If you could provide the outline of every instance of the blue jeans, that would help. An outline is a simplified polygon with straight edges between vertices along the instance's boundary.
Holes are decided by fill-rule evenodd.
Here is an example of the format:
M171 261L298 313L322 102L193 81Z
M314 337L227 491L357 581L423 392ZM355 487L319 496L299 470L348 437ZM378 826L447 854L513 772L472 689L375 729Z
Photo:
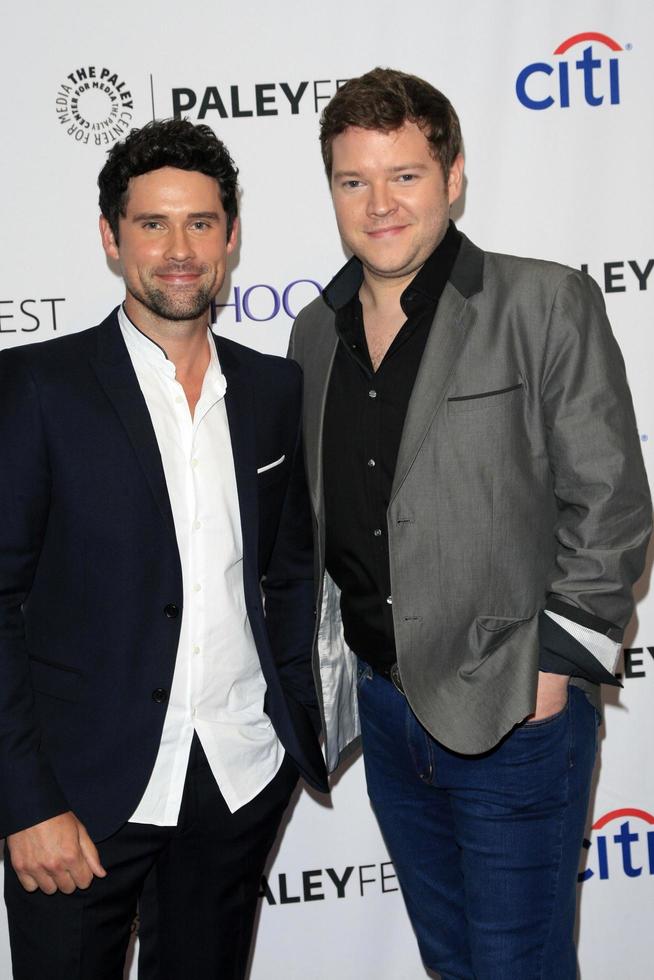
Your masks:
M598 715L579 688L570 687L567 707L549 719L519 726L493 750L480 756L465 756L447 750L426 732L394 685L360 661L358 687L365 769L369 796L393 861L424 964L449 980L573 980L578 975L573 937L578 866L597 744Z

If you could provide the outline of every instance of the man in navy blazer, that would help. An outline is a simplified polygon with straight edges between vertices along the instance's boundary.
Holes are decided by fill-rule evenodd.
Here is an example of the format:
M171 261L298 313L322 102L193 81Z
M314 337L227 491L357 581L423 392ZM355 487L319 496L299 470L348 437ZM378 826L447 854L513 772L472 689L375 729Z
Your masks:
M209 332L209 307L224 279L226 261L237 241L237 169L210 128L181 121L148 124L114 147L100 176L101 234L107 257L119 265L126 285L126 302L97 327L64 338L0 353L0 544L0 834L7 837L5 888L15 980L121 977L131 923L145 876L155 877L157 974L160 978L243 976L246 968L260 875L299 772L320 791L328 787L317 735L319 721L310 663L314 624L311 525L300 443L301 375L296 364L250 350Z

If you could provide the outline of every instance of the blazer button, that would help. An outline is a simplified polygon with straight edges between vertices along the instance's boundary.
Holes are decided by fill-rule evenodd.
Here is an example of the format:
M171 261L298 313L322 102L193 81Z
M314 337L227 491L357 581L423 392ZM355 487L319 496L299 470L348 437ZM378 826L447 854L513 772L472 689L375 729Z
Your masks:
M178 606L173 603L168 603L164 608L164 613L167 618L174 619L178 618L179 614L179 610Z
M157 703L161 704L166 702L168 698L168 693L165 689L159 688L152 691L152 699Z

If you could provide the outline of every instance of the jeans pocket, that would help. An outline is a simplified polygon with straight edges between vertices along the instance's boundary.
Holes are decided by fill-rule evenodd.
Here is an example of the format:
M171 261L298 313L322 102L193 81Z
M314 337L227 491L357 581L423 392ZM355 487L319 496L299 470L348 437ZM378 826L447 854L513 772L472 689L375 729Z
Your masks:
M554 724L561 719L567 714L569 705L569 696L563 707L558 711L553 714L541 719L522 722L521 730L527 731L525 730L541 729L544 727Z

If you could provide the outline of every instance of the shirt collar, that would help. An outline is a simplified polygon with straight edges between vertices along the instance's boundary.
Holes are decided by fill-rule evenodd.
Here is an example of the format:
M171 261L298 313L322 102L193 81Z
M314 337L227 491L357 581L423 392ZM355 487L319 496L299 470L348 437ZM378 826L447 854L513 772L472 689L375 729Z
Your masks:
M402 306L405 307L405 299L409 300L419 294L430 300L437 301L452 270L461 242L461 236L451 220L444 237L403 292L401 299ZM347 305L358 292L363 281L363 265L354 255L339 271L325 288L322 294L325 301L335 312Z
M174 379L176 374L173 362L169 360L163 348L144 333L132 322L122 304L118 311L118 319L121 331L130 355L143 360L150 366L166 376Z
M164 349L139 329L128 316L122 304L118 311L118 317L120 328L130 356L144 360L148 365L165 376L174 380L176 376L175 364L168 358ZM210 361L206 371L202 389L203 395L210 392L216 398L220 398L225 394L227 385L226 380L221 370L213 333L207 327L207 337L210 353Z
M221 369L220 365L214 336L210 328L207 328L207 334L210 351L210 361L205 374L203 385L202 394L209 393L214 401L218 400L224 397L227 389L227 380Z

